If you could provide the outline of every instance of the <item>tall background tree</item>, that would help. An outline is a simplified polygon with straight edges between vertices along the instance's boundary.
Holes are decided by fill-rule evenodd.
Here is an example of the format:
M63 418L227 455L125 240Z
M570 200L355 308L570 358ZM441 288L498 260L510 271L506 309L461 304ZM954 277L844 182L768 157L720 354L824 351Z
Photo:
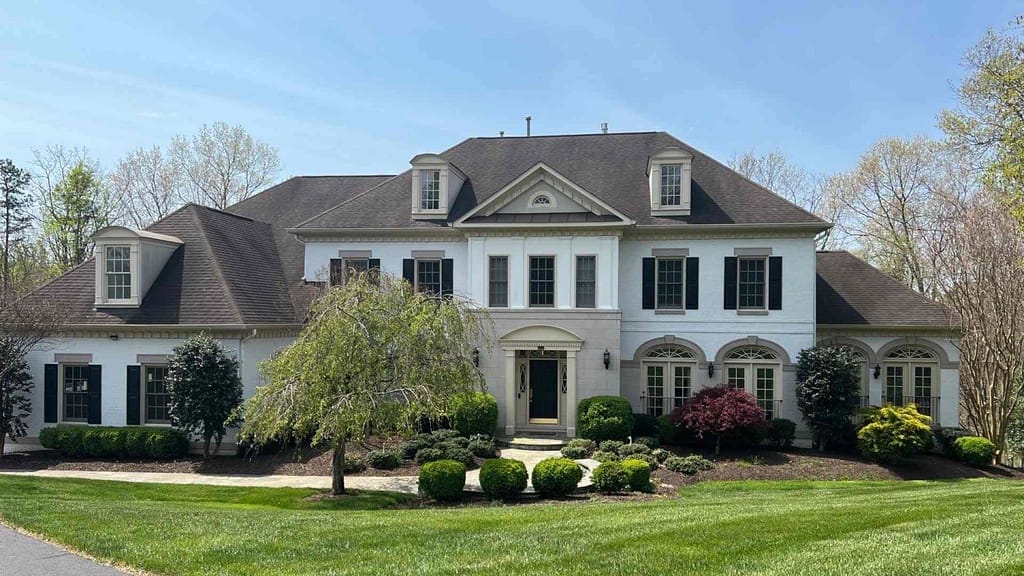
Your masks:
M9 159L0 159L0 222L2 237L0 260L0 307L4 306L18 289L14 272L15 262L19 255L19 249L26 242L28 233L32 225L32 200L27 189L32 175L26 170L20 169Z
M449 411L453 397L483 388L483 379L473 362L473 347L486 340L482 315L460 299L413 292L404 281L385 274L361 273L341 287L333 288L313 302L308 322L297 340L261 366L268 381L244 404L242 437L258 444L279 440L304 440L333 449L332 470L332 493L344 494L344 464L346 443L360 441L369 433L408 432L421 416L436 417Z
M210 125L204 125L196 135L190 137L178 136L172 140L170 155L175 167L182 175L182 194L184 200L220 209L245 199L274 181L280 169L280 163L276 149L265 143L256 139L240 126L231 126L221 121Z
M139 148L130 152L121 159L108 177L112 192L122 205L127 223L136 228L144 228L167 215L180 205L183 192L183 182L182 173L174 161L157 146L148 149Z
M99 173L83 161L79 161L67 171L61 180L41 198L40 208L42 212L44 236L56 265L62 273L87 260L91 253L92 237L95 232L113 222L114 207Z

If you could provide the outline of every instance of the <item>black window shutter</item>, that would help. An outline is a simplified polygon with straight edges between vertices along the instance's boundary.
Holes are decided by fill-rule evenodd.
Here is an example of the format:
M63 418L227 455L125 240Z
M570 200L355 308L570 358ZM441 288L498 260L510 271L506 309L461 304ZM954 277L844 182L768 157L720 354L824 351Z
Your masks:
M127 420L127 425L139 425L141 422L140 414L141 408L141 366L128 365L127 368L127 404L126 408Z
M380 258L371 258L367 260L369 269L374 270L380 270Z
M449 258L441 259L441 296L450 295L453 293L453 259Z
M686 275L685 282L685 309L691 310L695 310L699 308L699 258L695 257L686 257L685 270Z
M738 289L737 286L738 262L736 257L726 257L724 267L724 309L733 310L737 308Z
M782 257L776 256L769 257L768 274L768 308L771 310L782 310L782 296L783 274Z
M656 258L643 258L642 265L642 309L655 309L655 278L656 274L655 272Z
M54 423L58 422L58 364L46 364L44 367L44 422L49 423Z
M403 259L403 278L409 283L411 287L415 286L415 259Z
M329 286L338 286L343 283L344 275L344 260L340 258L330 258L329 281Z
M90 365L87 399L88 405L88 424L102 424L101 416L102 402L101 398L102 384L101 365Z

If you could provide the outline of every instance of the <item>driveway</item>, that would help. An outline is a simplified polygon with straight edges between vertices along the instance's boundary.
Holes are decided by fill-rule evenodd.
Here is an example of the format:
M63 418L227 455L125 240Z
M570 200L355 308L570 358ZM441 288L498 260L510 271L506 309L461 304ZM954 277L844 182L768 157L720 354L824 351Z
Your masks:
M0 524L0 573L27 576L126 576L127 573L106 565L100 564L49 544L17 532Z

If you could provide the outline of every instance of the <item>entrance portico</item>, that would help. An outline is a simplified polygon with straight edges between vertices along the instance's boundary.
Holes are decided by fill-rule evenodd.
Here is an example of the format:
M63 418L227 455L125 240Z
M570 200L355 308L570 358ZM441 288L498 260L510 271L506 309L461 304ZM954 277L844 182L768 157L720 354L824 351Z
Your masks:
M499 342L505 356L504 374L505 386L504 433L509 436L526 431L563 433L569 437L575 437L577 382L577 352L582 348L583 339L564 329L547 325L535 325L516 329L501 337Z

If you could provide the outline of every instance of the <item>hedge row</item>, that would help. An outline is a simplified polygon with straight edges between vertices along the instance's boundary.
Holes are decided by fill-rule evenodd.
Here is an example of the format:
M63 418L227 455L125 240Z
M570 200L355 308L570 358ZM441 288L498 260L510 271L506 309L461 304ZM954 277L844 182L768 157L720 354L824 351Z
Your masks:
M191 443L189 437L182 431L170 428L159 428L138 426L118 427L74 426L57 426L43 429L40 433L40 443L46 448L54 450L63 457L74 458L96 457L101 458L177 458L187 454Z

